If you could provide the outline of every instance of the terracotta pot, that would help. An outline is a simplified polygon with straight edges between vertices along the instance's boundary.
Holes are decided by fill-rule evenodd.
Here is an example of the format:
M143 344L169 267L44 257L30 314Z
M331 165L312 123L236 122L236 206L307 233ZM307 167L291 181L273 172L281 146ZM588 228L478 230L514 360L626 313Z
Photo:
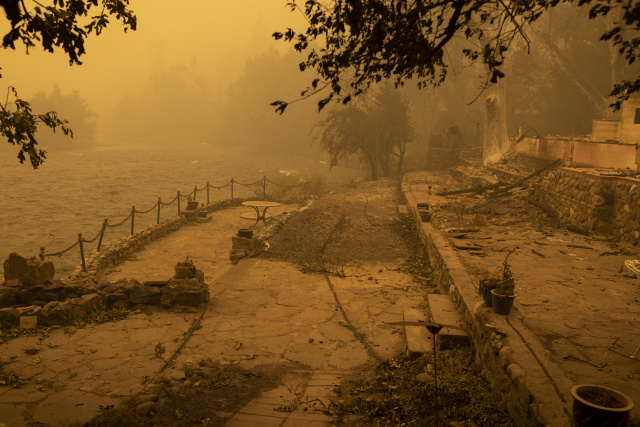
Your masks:
M573 405L573 416L576 427L607 426L623 427L627 425L629 416L629 412L633 409L634 405L633 401L626 395L618 391L605 387L591 384L575 385L571 390L571 394L574 400ZM615 405L602 406L603 402L593 402L583 397L585 392L594 397L598 397Z

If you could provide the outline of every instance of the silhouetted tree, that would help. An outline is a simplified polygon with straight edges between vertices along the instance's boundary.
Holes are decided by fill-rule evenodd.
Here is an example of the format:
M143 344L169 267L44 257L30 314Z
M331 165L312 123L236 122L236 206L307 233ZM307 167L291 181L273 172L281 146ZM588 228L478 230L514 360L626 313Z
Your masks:
M129 0L53 0L53 6L45 6L36 1L32 9L27 10L24 1L6 0L1 3L11 24L11 30L3 36L2 47L15 49L17 44L23 44L27 51L39 45L49 52L53 52L57 49L62 49L68 57L70 65L81 64L80 57L85 53L84 40L92 33L99 35L108 25L110 15L123 22L125 31L136 29L137 21L132 11L128 9ZM11 144L19 146L18 160L23 163L28 156L34 170L45 160L46 152L38 147L38 142L35 135L40 124L55 130L60 127L64 134L73 136L65 120L60 119L54 111L41 114L33 112L29 102L19 98L16 88L10 87L4 104L0 104L0 134Z
M116 137L132 137L151 140L156 144L189 143L207 141L212 133L216 119L216 106L213 100L212 91L203 75L199 73L197 63L193 60L190 65L178 64L167 67L159 67L149 78L138 94L127 94L112 112L110 131Z
M283 33L274 33L274 38L292 42L297 50L308 53L306 60L299 65L301 70L314 69L319 75L303 93L303 97L325 91L318 104L320 110L331 101L346 103L383 79L393 79L398 86L413 78L419 88L442 83L446 79L450 60L445 51L456 37L470 41L461 45L461 53L473 61L481 61L486 67L486 88L504 78L504 57L514 41L519 38L529 44L529 38L525 32L525 25L535 22L544 12L560 4L558 0L488 2L481 0L461 0L447 1L425 0L414 1L362 0L328 1L307 0L302 11L310 23L303 33L289 29ZM640 3L620 0L579 0L578 5L588 4L590 18L608 15L612 11L618 12L622 19L602 34L602 40L610 40L629 64L635 61L640 51ZM640 91L640 77L635 80L626 80L614 86L611 96L617 96L616 108L630 93ZM272 103L281 114L289 104L285 101L277 101ZM300 7L293 1L289 3L293 11ZM491 93L487 100L499 100L497 95Z
M383 83L377 87L367 96L348 106L332 108L327 112L327 116L319 123L319 136L321 147L329 154L331 161L331 167L337 165L339 160L356 154L368 165L373 181L379 177L379 168L384 176L390 176L390 160L392 156L398 159L398 170L401 171L407 144L414 138L413 127L409 115L409 102L400 92L387 83Z
M415 136L414 128L410 115L410 108L409 99L402 94L401 90L395 88L388 82L383 82L375 91L373 97L373 104L374 114L377 118L376 129L379 133L379 137L383 139L385 147L380 161L384 176L390 176L390 157L397 158L397 171L401 174L404 162L404 158L407 148L407 144L413 140Z
M95 133L97 113L90 108L86 100L80 96L79 92L75 90L68 94L63 94L60 89L56 84L50 93L42 92L38 92L32 96L31 103L34 108L40 110L54 110L66 118L70 125L74 130L74 138L84 142L92 142ZM57 142L63 137L60 138L45 136L42 141L46 143Z
M225 140L246 146L262 146L269 149L299 150L308 148L311 142L309 134L318 118L318 113L313 106L302 106L289 114L275 117L269 105L272 100L284 93L294 96L299 93L299 87L304 85L306 76L302 75L295 67L302 57L292 49L282 54L272 46L247 60L243 70L236 81L230 85L226 91L225 107L222 113L224 119L221 123L220 130Z

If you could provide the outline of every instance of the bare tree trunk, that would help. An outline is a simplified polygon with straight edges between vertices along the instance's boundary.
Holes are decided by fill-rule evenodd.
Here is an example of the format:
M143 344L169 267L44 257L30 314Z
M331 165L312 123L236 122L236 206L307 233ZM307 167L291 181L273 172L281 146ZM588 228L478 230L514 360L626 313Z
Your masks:
M510 147L510 142L508 137L507 128L505 92L505 87L504 82L502 79L488 88L488 94L484 101L485 107L485 119L483 149L483 164L487 164L496 163L506 158L507 153Z
M402 174L403 169L404 155L404 150L402 150L399 155L398 157L397 172L400 174Z
M378 179L378 175L377 162L376 158L366 150L363 150L367 159L370 169L371 175L371 179L374 181Z
M390 157L389 153L386 153L379 156L380 164L382 172L382 174L385 178L390 176Z

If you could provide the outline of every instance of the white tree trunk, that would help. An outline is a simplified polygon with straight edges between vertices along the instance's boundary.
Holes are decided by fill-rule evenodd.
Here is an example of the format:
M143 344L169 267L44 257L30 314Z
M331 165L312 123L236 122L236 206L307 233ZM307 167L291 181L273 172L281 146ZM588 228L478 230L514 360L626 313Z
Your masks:
M510 148L510 142L508 137L507 128L505 93L504 79L500 79L497 83L490 86L487 90L488 94L484 101L485 107L485 119L483 149L483 164L487 164L496 163L505 159Z

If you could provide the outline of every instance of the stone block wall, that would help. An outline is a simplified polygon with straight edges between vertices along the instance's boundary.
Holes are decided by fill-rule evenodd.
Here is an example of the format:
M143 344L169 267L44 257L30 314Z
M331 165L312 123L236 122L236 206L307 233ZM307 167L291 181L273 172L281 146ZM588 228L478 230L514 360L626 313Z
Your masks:
M116 264L139 250L144 246L179 229L187 221L183 215L166 219L159 224L153 224L131 235L126 236L114 241L110 241L103 245L100 252L95 250L90 253L86 261L87 272L83 272L81 265L77 266L74 272L70 276L85 279L91 279L96 277L106 268ZM211 212L239 205L244 199L228 199L201 206L198 210L200 211Z
M92 251L86 261L87 272L82 272L82 266L78 266L72 276L77 276L83 278L89 278L98 276L104 269L117 263L141 249L143 246L177 230L185 223L185 218L181 216L167 219L159 224L150 226L133 234L108 243L102 247L100 252Z
M159 224L152 225L133 234L103 245L101 252L93 251L86 260L87 272L83 271L82 266L78 266L73 274L62 280L52 280L53 265L49 276L42 278L41 265L50 264L20 257L24 268L16 277L23 278L29 273L29 262L37 262L40 280L24 280L18 287L0 287L0 327L18 327L21 316L34 316L38 318L38 326L69 325L81 320L94 311L105 308L140 308L148 305L169 308L176 306L198 307L208 302L210 297L208 286L204 282L204 274L198 270L194 279L173 279L166 283L147 283L141 284L134 280L125 280L110 284L98 277L107 268L120 262L146 245L177 230L186 223L185 216L178 216L164 220ZM211 212L240 204L243 199L228 199L203 206L198 210Z
M159 306L163 308L184 307L201 307L209 301L210 296L208 287L204 282L204 275L200 275L200 279L175 279L162 283L140 283L135 280L123 280L113 283L106 283L87 285L66 284L62 282L54 282L47 285L40 285L29 288L0 288L0 328L14 328L19 326L21 316L37 316L37 326L67 326L82 321L91 313L103 309L138 309L150 306Z
M567 425L568 421L561 402L554 389L554 385L545 374L533 353L544 354L544 350L535 337L521 323L513 326L507 322L504 316L495 315L484 305L460 260L442 235L438 233L430 223L422 223L417 216L417 210L412 208L411 211L416 220L421 238L428 252L433 271L433 280L437 282L441 291L451 296L469 328L468 332L475 348L475 360L495 392L499 393L516 425L523 426ZM545 363L545 367L560 384L560 388L566 388L567 384L558 368L551 364ZM417 201L411 192L404 192L408 205L414 207Z
M562 159L565 166L579 165L586 165L595 167L627 169L638 170L637 157L637 145L614 142L603 142L566 138L525 138L517 144L517 152L546 159Z
M534 187L534 198L554 210L562 223L575 228L586 233L591 232L611 234L626 242L637 244L640 240L640 180L631 178L604 176L584 171L564 168L560 168L544 175Z
M595 142L581 141L574 141L573 158L573 165L580 165L582 164L597 167L601 167L637 170L636 157L636 153L637 145L622 144L616 143Z
M636 111L640 106L640 97L636 94L635 94L622 104L620 126L620 131L619 131L621 142L635 144L640 143L640 124L636 123L635 116L636 118Z
M565 139L557 139L525 138L517 144L517 152L533 156L549 159L565 159L566 146L572 142Z
M595 120L594 118L592 128L592 136L594 140L599 141L615 140L619 140L620 134L621 122L616 120Z

